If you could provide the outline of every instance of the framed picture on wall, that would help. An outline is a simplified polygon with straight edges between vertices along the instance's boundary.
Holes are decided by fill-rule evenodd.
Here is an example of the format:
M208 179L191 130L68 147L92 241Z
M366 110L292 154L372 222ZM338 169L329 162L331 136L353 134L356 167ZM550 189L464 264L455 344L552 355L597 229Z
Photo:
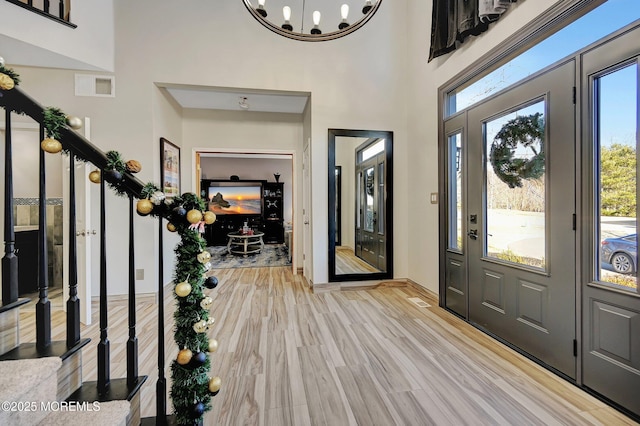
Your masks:
M161 174L162 190L168 199L180 195L180 148L164 138L160 138L161 166Z

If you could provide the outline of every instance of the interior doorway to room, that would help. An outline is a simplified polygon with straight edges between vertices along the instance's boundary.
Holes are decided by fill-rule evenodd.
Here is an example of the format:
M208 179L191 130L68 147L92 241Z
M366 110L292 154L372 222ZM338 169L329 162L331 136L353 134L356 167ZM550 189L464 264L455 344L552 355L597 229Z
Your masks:
M295 272L294 217L294 182L293 153L197 152L196 185L201 197L206 201L208 210L213 211L217 217L216 222L206 228L204 236L212 256L213 268L271 267L282 266L291 267Z

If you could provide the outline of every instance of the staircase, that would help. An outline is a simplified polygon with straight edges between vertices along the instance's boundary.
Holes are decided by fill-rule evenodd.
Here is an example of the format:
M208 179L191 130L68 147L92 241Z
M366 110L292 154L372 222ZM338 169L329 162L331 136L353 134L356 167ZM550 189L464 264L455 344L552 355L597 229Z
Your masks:
M66 301L66 340L56 341L51 340L51 303L48 297L48 281L45 167L47 154L40 150L38 258L38 299L35 304L36 342L20 342L20 311L30 300L18 298L18 259L20 255L16 252L13 211L13 193L14 171L11 134L12 118L17 112L29 117L40 126L40 140L45 139L44 108L16 86L9 90L0 90L0 107L5 110L4 173L4 255L2 259L2 304L0 308L0 401L10 405L0 407L0 424L23 425L139 425L143 421L140 417L140 388L148 376L138 376L138 350L136 332L135 248L134 233L134 199L139 197L143 184L131 174L125 173L121 180L107 182L117 185L119 192L129 198L129 264L128 313L129 337L126 343L127 365L127 377L111 378L110 369L111 343L108 336L107 290L109 285L106 266L105 197L107 155L68 126L61 127L59 140L70 158L69 177L69 217L64 219L68 223L69 241L64 261L69 263L69 297ZM100 334L99 343L81 337L80 316L80 302L77 296L76 226L75 207L75 164L77 160L90 162L101 171L100 188L100 227L99 234L101 251L99 316ZM158 349L157 418L150 421L155 424L166 424L166 387L164 359L164 320L163 303L159 303L158 322ZM97 382L83 382L82 368L84 362L97 363ZM83 348L93 344L97 345L96 359L82 359ZM159 288L161 301L163 288L162 258L159 262ZM163 227L160 217L158 231L161 239Z

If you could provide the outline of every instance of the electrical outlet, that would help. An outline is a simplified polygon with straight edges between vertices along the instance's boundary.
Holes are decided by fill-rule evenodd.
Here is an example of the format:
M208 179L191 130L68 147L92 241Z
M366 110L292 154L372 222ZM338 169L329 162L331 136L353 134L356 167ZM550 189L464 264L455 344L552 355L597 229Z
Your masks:
M144 280L144 269L136 269L136 280Z

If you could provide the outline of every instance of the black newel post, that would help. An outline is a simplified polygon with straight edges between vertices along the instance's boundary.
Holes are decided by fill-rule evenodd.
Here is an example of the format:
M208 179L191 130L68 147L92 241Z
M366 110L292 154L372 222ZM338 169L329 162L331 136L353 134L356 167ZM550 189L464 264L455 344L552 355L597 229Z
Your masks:
M41 148L39 151L40 158L39 167L39 223L38 246L39 259L38 262L38 277L39 299L36 305L36 345L40 350L50 345L51 341L51 305L48 299L48 253L47 242L46 199L46 187L45 152ZM43 124L40 127L40 140L43 140L45 136Z
M49 13L50 13L50 0L44 0L43 9L44 12Z
M100 333L100 341L97 348L98 358L98 376L97 385L99 394L102 395L107 392L110 381L110 343L108 339L107 326L108 319L107 310L107 280L106 247L106 216L105 212L106 208L105 195L105 179L103 171L100 183L100 300L99 313L100 319L99 323Z
M65 11L64 0L59 0L59 18L64 20L65 18Z
M73 152L70 155L69 198L69 273L68 281L69 285L69 298L67 301L67 347L71 348L80 342L80 302L77 296L77 257L76 212L75 175L75 158Z
M129 220L130 224L129 235L129 289L128 302L129 338L127 342L127 384L130 390L134 386L137 380L138 372L138 340L136 336L136 309L135 286L135 256L134 233L134 207L133 196L129 194Z
M157 402L156 413L156 424L162 426L166 426L166 389L164 343L164 289L163 266L163 228L162 217L159 217L159 246L158 257L159 261L158 274L158 281L159 285L158 296L158 379L156 389L156 398Z
M11 120L11 112L9 108L5 106L5 147L4 200L4 235L5 253L2 259L2 304L7 305L18 300L18 258L15 252L15 239L13 209L13 185L12 162Z

